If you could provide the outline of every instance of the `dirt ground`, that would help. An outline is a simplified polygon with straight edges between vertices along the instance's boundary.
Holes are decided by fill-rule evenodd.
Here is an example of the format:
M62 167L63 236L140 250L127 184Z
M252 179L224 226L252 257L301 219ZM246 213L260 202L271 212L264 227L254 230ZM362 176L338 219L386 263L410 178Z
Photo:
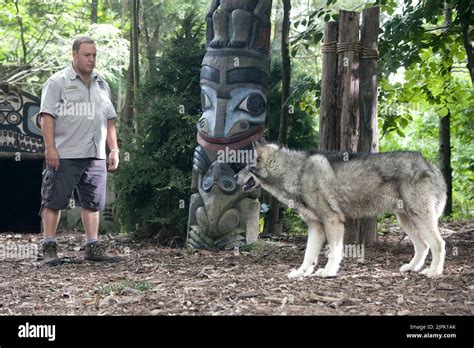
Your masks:
M357 253L344 258L338 278L322 278L312 277L296 280L286 278L290 269L299 267L304 255L306 237L283 237L272 240L260 241L250 248L223 252L191 251L181 248L168 248L145 243L133 243L120 236L105 236L101 239L108 245L111 254L128 254L125 262L118 264L97 264L86 262L81 264L41 267L37 260L4 259L0 261L0 315L473 315L474 273L474 221L441 223L441 232L447 243L447 254L444 274L436 279L430 279L418 274L399 273L398 268L413 257L412 245L399 228L390 223L382 224L382 230L390 232L379 238L378 246L364 248L362 261L362 249L356 249ZM63 255L83 257L83 235L71 232L59 234L59 248ZM0 245L15 245L29 243L42 243L39 235L0 234ZM318 265L325 264L326 258L322 255Z

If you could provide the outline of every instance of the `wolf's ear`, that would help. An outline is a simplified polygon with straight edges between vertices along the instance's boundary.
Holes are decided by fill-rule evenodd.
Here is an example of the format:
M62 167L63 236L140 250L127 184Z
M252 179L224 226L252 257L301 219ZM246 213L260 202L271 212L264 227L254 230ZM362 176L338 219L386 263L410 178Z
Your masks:
M267 144L266 140L263 138L259 139L261 140L252 140L252 144L254 149L256 149L258 147L263 146Z
M252 144L253 150L256 150L257 148L258 146L259 148L260 144L257 140L252 140Z

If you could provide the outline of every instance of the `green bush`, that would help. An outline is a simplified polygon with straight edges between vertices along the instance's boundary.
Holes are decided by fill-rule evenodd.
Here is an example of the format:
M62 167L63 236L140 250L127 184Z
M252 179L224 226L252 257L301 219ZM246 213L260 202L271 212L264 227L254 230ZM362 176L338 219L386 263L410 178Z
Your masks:
M129 156L129 161L122 160L120 169L114 177L117 194L116 203L118 214L123 230L138 239L153 237L163 244L178 240L183 241L186 234L193 151L196 145L195 134L200 105L200 89L199 84L200 68L204 52L202 41L204 37L203 23L196 20L204 17L189 13L167 44L163 56L157 63L158 72L142 85L139 95L137 119L138 133L129 132L122 150Z

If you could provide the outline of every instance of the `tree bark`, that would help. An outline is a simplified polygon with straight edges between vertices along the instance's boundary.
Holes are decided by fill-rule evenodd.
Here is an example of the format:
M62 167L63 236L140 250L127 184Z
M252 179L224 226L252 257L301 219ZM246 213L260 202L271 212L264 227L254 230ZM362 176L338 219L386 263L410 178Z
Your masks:
M122 121L125 126L129 129L131 129L133 125L134 113L133 107L134 99L133 76L133 61L132 48L130 48L129 61L126 86L126 92L124 104L122 111ZM132 43L133 37L130 31L130 42L132 47Z
M340 128L339 130L340 121L339 116L336 111L337 65L337 54L335 50L334 52L323 52L322 59L322 72L321 95L320 112L319 135L319 150L340 150ZM338 34L338 22L329 22L325 24L324 33L324 44L337 42Z
M359 151L363 152L374 153L378 152L378 136L377 113L377 58L368 56L364 53L360 60L360 128ZM372 7L362 10L361 42L361 46L371 50L378 50L379 16L379 7ZM363 218L360 222L360 232L359 241L363 244L374 244L377 240L377 218Z
M18 5L18 1L14 1L16 11L17 19L20 31L21 44L22 48L22 57L20 61L21 65L26 64L27 58L27 48L24 34L24 30L22 18L20 14L20 13Z
M338 83L339 81L338 91L339 103L341 107L340 115L341 121L341 128L340 132L341 142L341 151L348 151L357 152L359 139L359 51L349 49L338 53ZM350 11L339 11L339 33L338 42L341 44L358 43L359 29L359 13Z
M289 110L288 99L290 94L291 72L291 66L289 48L290 13L291 9L291 0L283 0L283 14L281 38L282 71L282 87L281 106L278 142L283 145L287 145L288 141ZM270 209L267 216L267 220L265 224L264 235L267 236L274 234L277 229L280 205L278 200L271 196L269 201Z
M91 24L93 24L97 23L98 7L98 0L92 0L91 3L91 19L90 17Z
M440 168L447 185L447 198L446 205L444 211L444 215L448 216L452 214L452 178L451 155L450 132L450 111L446 116L440 118L439 127L439 146Z
M474 52L472 42L469 35L470 28L469 24L473 13L472 4L470 1L460 1L457 8L458 12L458 16L460 16L460 21L462 30L463 42L467 57L467 67L471 78L471 82L474 86Z
M272 55L277 56L277 55L281 49L282 26L283 24L282 17L282 7L280 1L276 2L274 10L275 12L274 30L273 33L274 33L273 40L271 46Z
M138 90L139 84L139 25L139 0L132 0L132 24L133 48L133 86L136 94ZM134 112L136 115L136 106L134 102Z
M290 94L291 70L291 66L289 48L290 13L291 9L291 0L283 0L283 11L282 34L281 44L282 66L282 88L281 105L280 120L278 142L283 145L287 145L288 141L288 132L290 119L289 106L288 101Z
M341 151L354 152L358 152L359 132L359 52L354 49L349 49L338 52L338 82L337 105L340 106L340 124ZM359 13L350 11L339 11L339 29L338 44L346 45L358 43L359 31ZM345 228L345 243L359 243L360 222L352 219L346 219ZM339 107L336 111L339 112Z
M450 111L448 108L448 114L445 116L440 118L439 123L439 146L440 168L447 185L447 199L445 208L443 213L448 216L452 214L452 178L451 155L450 130ZM448 29L452 23L452 7L447 3L445 3L444 16L445 14L445 25ZM451 73L452 65L449 69L449 73Z
M138 89L139 80L138 79L139 70L138 61L138 0L132 0L131 7L131 18L130 41L130 52L126 95L123 112L122 111L123 122L129 129L133 129L136 113L136 105L135 101ZM137 127L135 127L135 131L137 131Z
M160 12L161 5L156 5L156 8L152 11L145 11L143 14L143 36L145 40L145 48L148 65L148 69L146 71L146 78L150 79L156 71L156 64L157 60L156 56L158 49L158 45L160 36L161 28L161 24L160 17L156 16L156 12Z

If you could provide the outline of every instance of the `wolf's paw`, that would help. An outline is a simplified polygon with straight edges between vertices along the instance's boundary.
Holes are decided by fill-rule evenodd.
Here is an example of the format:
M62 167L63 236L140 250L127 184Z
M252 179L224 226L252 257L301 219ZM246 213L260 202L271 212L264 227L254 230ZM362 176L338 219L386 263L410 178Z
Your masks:
M293 278L298 278L310 276L313 271L313 267L305 268L300 267L299 269L291 271L288 275L288 278L292 279Z
M289 277L290 279L303 277L303 273L305 273L301 270L299 269L291 271L288 275L288 279Z
M401 273L408 272L413 270L412 266L409 264L404 264L404 265L400 267L400 271Z
M429 268L425 268L421 273L422 274L429 278L432 278L442 274L442 271Z
M316 271L315 276L322 277L335 277L337 275L337 271L329 271L324 268L321 268Z

